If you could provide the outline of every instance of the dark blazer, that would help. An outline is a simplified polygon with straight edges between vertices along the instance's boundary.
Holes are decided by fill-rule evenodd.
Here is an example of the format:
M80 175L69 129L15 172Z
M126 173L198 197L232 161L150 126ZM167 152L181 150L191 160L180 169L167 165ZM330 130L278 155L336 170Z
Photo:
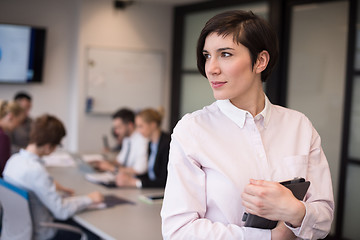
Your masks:
M159 141L157 154L155 159L154 170L154 171L156 178L155 180L151 180L148 176L148 175L147 171L145 174L141 175L138 176L142 183L142 187L145 188L164 188L166 183L167 175L167 168L169 156L170 142L171 138L169 134L164 132L162 132ZM150 144L149 142L148 155L149 157L150 155Z

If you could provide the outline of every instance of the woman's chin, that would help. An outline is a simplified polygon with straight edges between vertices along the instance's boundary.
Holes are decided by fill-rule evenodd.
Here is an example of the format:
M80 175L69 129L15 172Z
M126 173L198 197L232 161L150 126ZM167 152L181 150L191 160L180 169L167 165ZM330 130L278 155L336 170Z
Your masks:
M224 100L229 98L227 95L223 94L215 93L215 91L213 95L216 100Z

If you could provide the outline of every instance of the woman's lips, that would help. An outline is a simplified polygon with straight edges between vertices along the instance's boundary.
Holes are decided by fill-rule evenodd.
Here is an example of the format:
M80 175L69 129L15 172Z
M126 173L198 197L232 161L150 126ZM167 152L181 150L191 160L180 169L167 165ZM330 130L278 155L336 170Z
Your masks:
M212 81L211 84L212 88L219 88L226 84L226 82L214 81Z

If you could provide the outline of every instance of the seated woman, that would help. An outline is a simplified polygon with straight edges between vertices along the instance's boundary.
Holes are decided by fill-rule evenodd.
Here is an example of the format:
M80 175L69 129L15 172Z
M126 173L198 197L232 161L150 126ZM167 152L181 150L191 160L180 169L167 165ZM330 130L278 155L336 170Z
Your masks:
M11 142L8 133L13 131L23 120L25 117L25 111L20 105L15 102L0 101L0 176L1 176L7 160L10 158L11 152Z
M141 188L155 188L157 187L164 188L166 183L168 158L170 143L170 134L161 131L162 113L153 109L145 109L137 114L135 119L137 131L139 131L142 135L150 140L148 151L148 171L144 174L135 176L120 170L116 178L116 184L119 186L129 186Z
M17 186L28 190L35 194L38 199L45 207L42 214L38 213L37 217L47 213L46 208L50 211L53 217L60 220L65 220L94 203L99 203L103 201L103 196L98 192L93 192L85 196L80 196L64 197L57 191L61 191L73 195L73 191L62 186L51 178L45 167L41 157L52 153L60 143L66 132L62 123L55 117L48 115L43 115L35 120L31 128L29 145L25 149L21 149L19 153L14 154L8 161L5 167L3 174L5 180ZM42 231L35 228L35 235L34 239L48 239L54 236L55 232L47 229ZM32 209L33 212L39 212L39 209Z

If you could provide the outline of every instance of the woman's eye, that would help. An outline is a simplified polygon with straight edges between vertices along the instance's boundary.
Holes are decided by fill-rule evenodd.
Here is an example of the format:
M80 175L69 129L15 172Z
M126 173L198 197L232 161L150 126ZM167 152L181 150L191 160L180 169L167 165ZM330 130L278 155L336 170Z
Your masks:
M203 55L206 60L210 58L210 54L203 54Z
M227 52L222 52L221 55L223 57L228 57L232 56L232 54Z

